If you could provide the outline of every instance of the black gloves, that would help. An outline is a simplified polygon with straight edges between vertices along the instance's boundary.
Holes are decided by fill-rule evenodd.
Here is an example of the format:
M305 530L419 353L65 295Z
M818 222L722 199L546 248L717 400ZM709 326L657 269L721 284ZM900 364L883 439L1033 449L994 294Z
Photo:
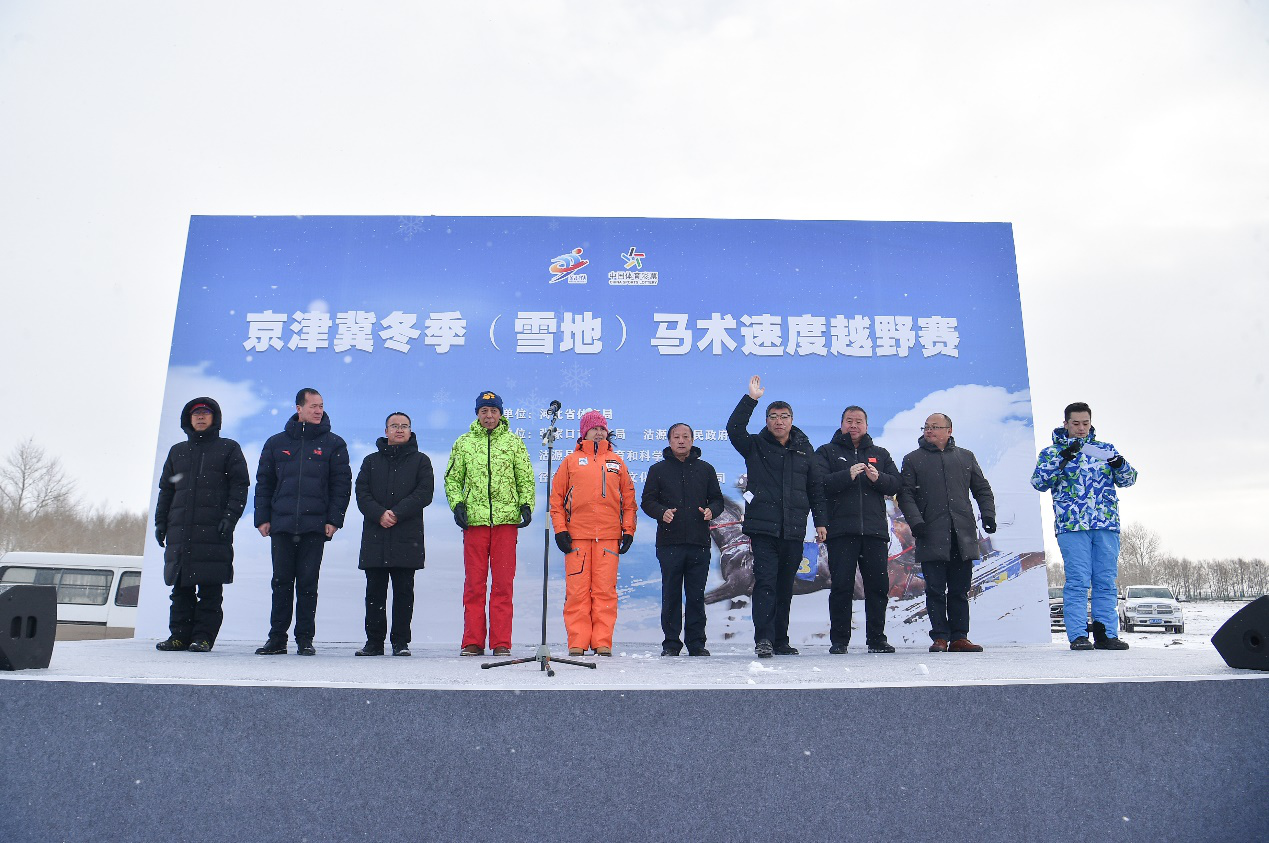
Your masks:
M909 527L911 532L915 538L924 538L925 534L926 534L928 525L924 522L915 525L909 524Z
M991 534L997 531L997 525L993 517L982 516L982 522L983 528L986 533Z
M1125 461L1121 455L1116 454L1113 458L1107 461L1107 464L1113 469L1118 469L1124 465Z
M555 534L555 540L558 548L565 553L571 553L573 549L570 532L564 531Z
M165 528L156 526L155 531L155 537L160 547L165 547L166 530Z
M455 522L459 528L466 529L468 525L467 514L465 503L461 502L454 507L453 514Z
M224 538L231 536L233 531L233 525L228 517L221 519L218 526L218 532L221 537Z
M518 528L525 528L531 523L532 517L532 508L528 505L522 505L520 508L521 519Z
M1071 442L1068 446L1061 450L1059 456L1063 462L1068 462L1073 459L1080 452L1081 444L1077 442Z
M625 554L631 546L633 542L633 535L623 533L620 540L618 550L619 554Z

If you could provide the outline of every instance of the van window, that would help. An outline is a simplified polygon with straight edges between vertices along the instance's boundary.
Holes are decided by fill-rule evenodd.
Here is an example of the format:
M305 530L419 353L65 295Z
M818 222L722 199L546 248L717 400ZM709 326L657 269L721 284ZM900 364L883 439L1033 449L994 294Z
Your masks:
M126 607L137 607L138 601L141 573L133 571L126 571L121 573L118 589L115 599L115 605Z
M109 570L44 568L13 566L0 570L0 582L42 585L54 585L57 590L57 600L58 604L106 605L115 572Z

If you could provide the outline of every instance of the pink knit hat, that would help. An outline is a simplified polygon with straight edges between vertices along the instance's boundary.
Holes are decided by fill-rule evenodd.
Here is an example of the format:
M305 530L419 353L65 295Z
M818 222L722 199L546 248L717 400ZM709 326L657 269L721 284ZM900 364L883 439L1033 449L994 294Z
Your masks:
M606 421L602 413L598 411L590 411L583 415L580 422L580 438L585 439L588 432L595 427L600 427L607 431L608 429Z

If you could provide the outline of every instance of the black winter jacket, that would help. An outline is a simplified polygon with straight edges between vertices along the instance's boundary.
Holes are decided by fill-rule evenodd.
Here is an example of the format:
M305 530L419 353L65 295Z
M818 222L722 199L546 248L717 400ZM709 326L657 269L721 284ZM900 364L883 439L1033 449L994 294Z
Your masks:
M716 471L712 465L700 458L701 450L693 445L685 461L680 461L667 446L663 451L663 460L652 465L647 474L641 500L641 509L657 523L656 546L687 544L709 547L711 543L709 523L705 521L698 509L709 509L714 518L723 511L724 502ZM667 509L676 509L674 520L667 525L662 519Z
M811 513L816 527L825 526L827 514L820 463L808 438L798 427L792 427L787 444L783 446L765 427L757 434L747 433L747 425L758 402L746 394L742 398L728 420L727 429L730 442L745 459L747 470L747 492L753 497L747 501L742 532L747 535L762 535L800 541L805 540L807 513Z
M330 431L330 418L325 413L318 424L304 424L293 413L283 432L270 437L263 447L256 476L255 505L255 526L271 523L271 532L300 534L324 531L326 523L341 528L351 495L352 479L346 442Z
M863 434L857 448L848 434L838 430L829 442L815 452L821 458L829 510L827 532L829 536L856 535L889 538L889 529L885 497L897 494L901 487L901 476L888 451L876 445L868 434ZM862 471L853 481L850 476L850 468L857 463L872 464L880 474L874 483Z
M237 442L219 436L222 420L221 409L212 398L200 397L186 403L181 415L181 426L188 440L172 446L162 468L155 514L155 526L166 534L164 578L166 584L186 587L197 584L229 583L233 581L233 529L245 509L250 482L246 461ZM195 431L190 421L192 407L200 402L212 408L212 424L206 431ZM226 534L222 536L218 528L222 520L228 520Z
M364 516L359 564L360 569L391 567L419 569L424 567L425 555L423 509L432 502L434 491L433 467L428 456L418 450L416 437L412 432L408 441L398 445L390 444L384 436L377 440L377 450L364 458L355 483L357 506ZM380 526L380 519L387 510L392 510L398 518L397 523L388 529Z
M995 519L994 495L972 451L956 447L954 438L950 437L945 450L941 451L921 437L917 440L919 447L905 456L902 465L902 487L897 500L908 524L916 535L916 557L918 562L945 561L950 558L951 540L954 531L963 561L980 558L976 519L970 501L971 493L983 517Z

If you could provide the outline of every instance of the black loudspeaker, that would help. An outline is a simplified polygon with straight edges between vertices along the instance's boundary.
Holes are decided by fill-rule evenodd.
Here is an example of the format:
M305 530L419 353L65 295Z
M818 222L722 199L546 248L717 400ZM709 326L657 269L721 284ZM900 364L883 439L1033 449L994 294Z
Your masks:
M1269 596L1261 596L1238 611L1220 627L1211 640L1215 648L1228 665L1233 668L1269 671Z
M50 665L57 623L56 587L49 585L10 584L0 586L0 670L44 669Z

